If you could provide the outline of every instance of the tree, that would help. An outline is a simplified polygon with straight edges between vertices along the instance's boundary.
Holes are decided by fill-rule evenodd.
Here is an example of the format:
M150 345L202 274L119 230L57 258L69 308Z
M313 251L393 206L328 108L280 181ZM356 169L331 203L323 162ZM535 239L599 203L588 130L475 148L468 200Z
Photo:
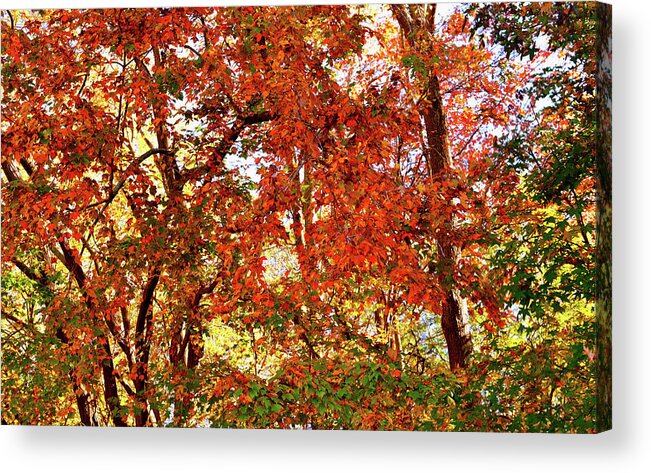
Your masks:
M591 57L577 40L539 48L534 28L543 25L556 42L546 7L523 7L530 35L512 48L498 33L518 11L501 6L454 10L437 17L436 5L195 9L15 11L3 15L3 315L3 418L7 423L158 426L192 426L371 429L590 431L595 429L592 297L595 219L593 166L576 140L594 143ZM588 19L575 28L566 22L558 37L578 37L597 24ZM545 62L557 50L571 58L548 71ZM585 67L579 76L568 71L573 60ZM545 97L553 97L552 107L535 107ZM561 16L573 6L552 7Z
M487 33L510 54L533 57L540 52L543 42L552 56L547 67L537 73L529 93L544 104L543 111L544 120L527 129L536 130L538 135L525 137L512 134L504 144L516 160L513 164L519 167L535 166L537 170L529 175L529 187L538 200L554 203L564 214L554 227L580 235L575 252L563 251L566 255L550 268L555 273L565 272L562 267L572 267L566 281L576 287L575 297L594 304L594 318L590 320L593 342L588 354L597 360L594 382L597 387L596 400L599 429L609 429L611 424L611 286L612 282L611 205L611 131L610 11L607 5L552 3L532 6L514 17L514 5L501 5L493 7L473 7L469 9L476 15L475 27L482 37ZM563 52L565 61L558 61L558 52ZM532 143L543 144L537 151Z
M433 54L433 38L437 3L421 6L392 5L392 10L410 47L426 67L422 94L423 100L420 111L425 128L426 144L426 160L429 177L444 182L452 178L452 160L449 149L446 116L441 95L440 84L437 74L432 66L437 59ZM442 306L441 324L446 342L450 366L452 370L465 367L469 356L472 351L472 341L470 331L467 304L454 282L454 268L460 257L460 249L457 244L458 236L454 234L457 223L454 218L445 224L443 232L437 237L437 247L440 255L439 284L447 291Z

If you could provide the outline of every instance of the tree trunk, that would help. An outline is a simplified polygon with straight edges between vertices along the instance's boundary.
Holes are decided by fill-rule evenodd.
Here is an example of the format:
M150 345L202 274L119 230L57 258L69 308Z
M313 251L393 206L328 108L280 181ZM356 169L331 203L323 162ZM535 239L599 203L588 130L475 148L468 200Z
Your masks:
M461 256L460 248L454 242L454 231L457 223L453 219L445 223L443 235L439 237L438 245L439 253L439 284L447 293L442 305L441 324L447 346L450 368L454 370L466 367L468 357L472 351L472 343L469 325L469 319L466 301L462 297L454 282L454 269ZM435 74L431 74L427 87L427 103L421 112L425 123L427 142L427 159L429 175L432 179L448 179L452 163L449 151L447 129L445 122L445 115L441 98L438 78Z
M95 426L99 425L93 405L92 399L89 394L82 386L76 374L76 370L74 368L67 371L72 385L72 390L75 397L81 424L85 426ZM40 275L25 264L13 257L12 261L23 274L39 285L40 290L49 292L51 291L50 282L51 278L47 276L41 268ZM55 335L60 342L65 346L70 346L70 340L61 326L55 329ZM5 169L5 173L10 182L18 178L13 175ZM3 161L3 166L6 164L9 170L9 161ZM52 302L48 300L47 304Z
M108 339L106 338L100 342L100 348L102 352L102 357L99 362L102 373L102 377L104 386L104 397L109 414L114 425L119 427L126 426L126 422L120 413L121 407L117 387L113 357ZM87 308L89 317L96 318L96 309L94 300L87 291L85 286L86 280L86 276L80 264L76 261L69 247L62 240L59 244L63 257L63 263L75 280L82 295Z
M102 341L101 348L104 353L105 358L101 361L102 375L104 383L104 396L107 407L109 411L112 422L117 427L126 427L127 424L121 413L121 406L118 393L113 357L108 339Z
M92 405L90 396L81 385L78 379L74 369L71 369L68 374L71 380L73 392L75 396L79 415L82 426L98 426L99 424ZM61 327L56 330L56 337L65 345L69 345L71 342Z
M442 303L441 324L447 346L450 368L454 370L465 367L469 356L472 351L472 346L467 305L454 281L454 269L460 258L461 253L454 236L456 224L454 218L445 223L442 233L438 238L439 262L438 281L446 295ZM431 70L424 91L425 100L420 112L424 123L427 143L426 155L429 178L435 180L445 180L449 178L452 164L449 149L445 113L441 97L439 79ZM408 43L415 52L427 57L431 49L436 9L436 4L424 6L411 6L393 5L392 10Z

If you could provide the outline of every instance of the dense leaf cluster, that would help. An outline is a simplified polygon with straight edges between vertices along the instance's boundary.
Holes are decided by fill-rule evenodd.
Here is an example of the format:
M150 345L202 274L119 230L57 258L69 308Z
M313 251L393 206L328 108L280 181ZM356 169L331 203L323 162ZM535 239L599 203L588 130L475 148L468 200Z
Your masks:
M343 429L549 431L591 432L595 430L595 374L594 280L595 220L594 144L597 138L593 50L588 47L597 31L591 5L565 4L500 4L443 12L432 7L324 7L5 11L2 22L2 203L2 419L11 424L109 425ZM442 314L453 301L467 307L472 346L463 366L450 369L447 334L440 328ZM433 169L431 111L442 109L449 166Z

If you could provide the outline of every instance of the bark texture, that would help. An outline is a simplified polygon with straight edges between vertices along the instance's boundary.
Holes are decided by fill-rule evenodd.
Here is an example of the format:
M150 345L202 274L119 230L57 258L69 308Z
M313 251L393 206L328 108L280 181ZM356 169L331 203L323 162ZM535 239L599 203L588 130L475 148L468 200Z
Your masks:
M455 232L456 222L452 219L447 222L438 237L439 263L438 281L446 294L442 303L441 324L447 347L450 369L456 370L467 366L468 358L472 351L472 342L467 305L454 281L454 269L461 256L460 248L455 244ZM450 155L445 112L441 95L439 79L434 71L430 71L424 91L425 99L420 110L425 129L427 147L426 151L428 174L430 178L444 180L448 178L452 167L452 160ZM420 6L392 5L392 10L410 47L419 54L427 58L432 45L436 12L436 4Z

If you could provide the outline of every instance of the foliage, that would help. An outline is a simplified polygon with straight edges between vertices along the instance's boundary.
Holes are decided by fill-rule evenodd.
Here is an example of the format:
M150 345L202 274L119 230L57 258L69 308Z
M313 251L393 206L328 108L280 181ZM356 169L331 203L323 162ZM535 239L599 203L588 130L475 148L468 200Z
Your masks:
M404 430L595 431L594 317L595 186L593 152L596 135L594 57L588 47L595 33L589 6L564 4L497 5L438 12L434 30L406 33L387 6L363 6L17 11L5 12L2 25L3 157L2 417L6 423ZM436 76L445 107L451 166L442 177L429 171L421 111L428 106L423 92ZM465 368L451 370L440 322L447 292L452 286L467 301L474 349ZM453 235L459 259L450 258L443 241Z

